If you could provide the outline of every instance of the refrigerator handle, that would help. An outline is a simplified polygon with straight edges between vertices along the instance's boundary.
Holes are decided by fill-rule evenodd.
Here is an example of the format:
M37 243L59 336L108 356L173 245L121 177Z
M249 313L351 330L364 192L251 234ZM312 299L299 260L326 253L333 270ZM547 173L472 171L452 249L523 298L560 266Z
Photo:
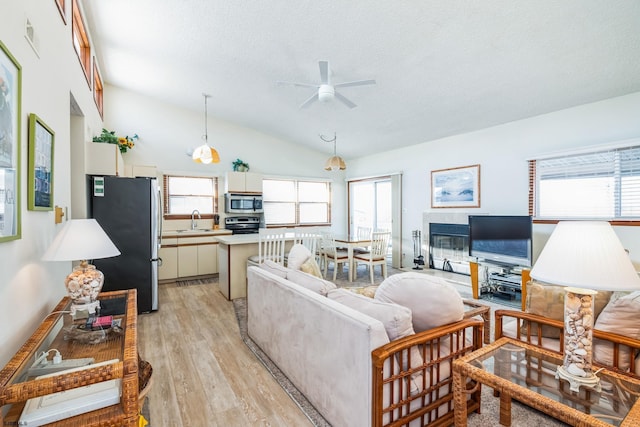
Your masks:
M161 203L161 190L158 188L156 195L157 203L157 213L158 219L157 217L158 225L158 246L162 245L161 244L162 239L163 223L163 207Z

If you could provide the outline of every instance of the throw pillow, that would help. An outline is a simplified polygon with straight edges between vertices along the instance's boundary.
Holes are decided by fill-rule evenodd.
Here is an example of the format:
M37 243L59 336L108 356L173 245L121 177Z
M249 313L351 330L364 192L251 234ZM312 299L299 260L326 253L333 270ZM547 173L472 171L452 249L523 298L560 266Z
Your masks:
M607 304L598 317L594 326L598 330L615 333L636 339L640 339L640 322L637 320L640 315L640 292L634 292L626 296L621 297ZM594 346L593 355L594 361L607 366L613 366L613 360L614 354L613 347L613 343L599 339L594 339ZM629 369L630 348L624 346L620 346L619 359L619 368L623 370Z
M407 308L397 304L381 302L343 289L334 289L327 294L328 298L336 301L380 321L384 326L390 341L394 341L398 339L414 334L411 311ZM423 365L423 359L417 346L413 346L410 350L410 355L403 351L403 360L400 361L403 371L407 370L409 365L412 369L417 369L417 372L412 375L411 388L410 393L414 394L419 391L422 384L422 372L419 368Z
M257 265L261 268L265 270L282 278L287 278L287 274L289 270L285 267L271 260L267 259L262 263Z
M286 279L321 295L326 296L329 291L336 288L335 284L329 281L314 276L298 270L289 269Z
M461 320L464 314L464 305L461 297L454 287L441 278L417 272L407 272L390 276L381 283L375 294L374 299L379 301L395 303L409 308L412 313L413 327L416 332L421 332L439 326Z
M292 269L299 270L303 263L309 259L312 255L308 248L301 244L294 244L291 249L288 255L287 266Z
M322 274L318 264L314 256L311 256L300 266L300 270L304 272L320 278L322 277Z
M527 283L526 308L526 312L551 319L564 321L564 301L566 292L564 286L545 284L532 280ZM612 293L607 291L602 291L597 294L595 298L594 309L594 315L597 317L607 304ZM543 324L541 333L543 337L552 338L560 338L560 330ZM537 335L537 324L531 324L531 335ZM522 333L526 333L527 321L523 325Z

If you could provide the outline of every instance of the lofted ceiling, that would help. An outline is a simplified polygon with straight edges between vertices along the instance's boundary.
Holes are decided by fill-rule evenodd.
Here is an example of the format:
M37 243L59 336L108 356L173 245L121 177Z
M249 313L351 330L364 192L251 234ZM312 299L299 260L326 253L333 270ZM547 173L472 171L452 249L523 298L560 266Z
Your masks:
M84 0L83 4L104 82L201 113L203 92L212 95L208 102L209 115L323 152L332 152L333 146L317 136L338 134L338 154L351 158L454 135L625 94L640 91L640 0L565 0L404 0L271 0L267 1L191 0ZM375 78L377 84L335 89L358 106L351 109L336 99L328 103L315 102L306 108L299 108L314 92L313 88L276 84L280 81L315 83L320 82L319 60L330 61L332 83Z

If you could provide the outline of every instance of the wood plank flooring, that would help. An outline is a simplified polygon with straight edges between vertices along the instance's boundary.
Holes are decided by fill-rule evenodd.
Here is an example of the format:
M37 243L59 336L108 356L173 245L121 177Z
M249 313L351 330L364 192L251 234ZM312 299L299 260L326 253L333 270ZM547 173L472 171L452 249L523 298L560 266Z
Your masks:
M180 287L172 283L159 285L159 310L153 313L140 315L138 319L138 337L140 354L153 365L153 384L149 394L150 427L249 426L312 426L312 424L242 341L239 331L232 303L223 297L215 283Z

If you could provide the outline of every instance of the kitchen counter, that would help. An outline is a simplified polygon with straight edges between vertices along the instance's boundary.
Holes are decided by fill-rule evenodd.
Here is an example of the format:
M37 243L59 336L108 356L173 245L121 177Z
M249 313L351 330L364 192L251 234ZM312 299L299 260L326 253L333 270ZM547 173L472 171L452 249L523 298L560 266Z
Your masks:
M247 268L247 259L251 256L258 254L258 233L254 234L241 234L222 236L217 237L219 244L218 255L219 277L219 284L220 290L229 301L238 298L246 297L247 293L247 280L246 276ZM287 233L287 241L285 245L285 252L288 252L293 245L294 237L294 233Z
M222 229L196 229L194 230L188 229L184 230L164 230L162 234L162 238L185 237L215 236L224 236L226 235L231 236L232 232L230 230Z

